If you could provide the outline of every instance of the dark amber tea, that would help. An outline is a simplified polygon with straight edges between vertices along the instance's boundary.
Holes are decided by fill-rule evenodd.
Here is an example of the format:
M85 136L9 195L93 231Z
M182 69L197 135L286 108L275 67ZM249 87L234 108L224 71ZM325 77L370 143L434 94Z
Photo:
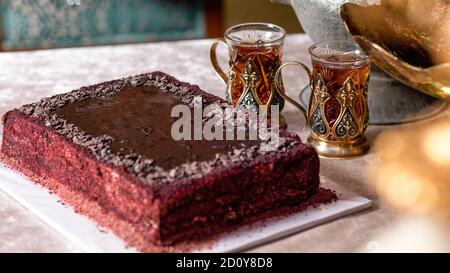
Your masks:
M284 42L285 32L282 28L272 24L258 23L251 23L234 26L225 32L225 38L222 42L228 47L229 53L229 68L228 73L225 73L218 64L216 56L216 49L218 42L214 43L211 49L211 61L217 73L227 83L226 97L229 102L235 105L241 105L246 107L278 105L281 111L284 104L284 100L277 90L274 85L275 74L281 63L282 47Z

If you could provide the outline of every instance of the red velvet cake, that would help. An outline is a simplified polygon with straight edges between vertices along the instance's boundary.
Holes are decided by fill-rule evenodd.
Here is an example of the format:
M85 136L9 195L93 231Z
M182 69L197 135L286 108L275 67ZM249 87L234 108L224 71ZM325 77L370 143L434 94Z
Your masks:
M319 159L313 147L301 143L300 138L281 129L279 146L268 149L267 141L216 141L173 140L170 129L174 121L170 115L173 105L184 104L192 107L194 96L202 96L204 105L215 103L223 105L224 101L201 90L197 87L179 81L161 72L155 72L99 84L41 100L6 113L3 118L4 128L2 156L4 162L60 196L64 202L73 206L77 212L87 215L101 225L110 229L130 246L142 251L181 251L182 246L186 247L242 225L268 218L298 211L308 206L333 201L336 197L332 192L319 187Z

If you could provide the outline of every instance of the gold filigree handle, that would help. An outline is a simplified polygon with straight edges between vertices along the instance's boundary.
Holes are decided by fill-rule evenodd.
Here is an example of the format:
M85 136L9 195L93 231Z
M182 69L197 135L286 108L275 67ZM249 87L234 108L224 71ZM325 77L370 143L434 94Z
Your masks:
M217 57L216 51L219 44L223 44L224 46L228 48L226 42L222 39L219 40L214 42L211 47L210 50L210 59L211 63L217 74L227 85L228 81L228 77L227 74L223 71L218 62Z
M295 106L304 114L306 120L307 118L308 120L308 107L302 105L295 100L290 97L285 93L281 77L281 72L284 67L290 65L294 65L302 67L304 70L308 75L310 81L310 85L311 87L312 79L312 75L310 69L304 64L300 62L294 61L290 62L287 62L280 66L276 72L275 77L275 86L278 92L283 98L291 103ZM299 92L304 92L305 88L304 90Z

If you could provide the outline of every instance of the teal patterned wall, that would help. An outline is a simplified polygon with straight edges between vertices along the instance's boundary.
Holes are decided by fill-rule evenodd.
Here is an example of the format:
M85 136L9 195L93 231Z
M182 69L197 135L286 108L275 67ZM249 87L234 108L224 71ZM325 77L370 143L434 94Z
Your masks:
M78 46L133 42L153 41L204 37L206 32L205 28L203 8L201 1L163 0L1 0L1 11L2 37L1 46L2 50L44 48Z

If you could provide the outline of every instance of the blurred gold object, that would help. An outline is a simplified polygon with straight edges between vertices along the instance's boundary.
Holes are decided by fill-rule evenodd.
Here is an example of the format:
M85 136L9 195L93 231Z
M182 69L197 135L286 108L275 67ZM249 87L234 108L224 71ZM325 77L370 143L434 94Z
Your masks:
M379 5L364 6L348 3L341 6L341 15L349 32L353 35L355 40L370 56L373 63L398 80L407 85L426 94L442 99L450 100L450 0L381 0Z
M430 216L440 220L445 220L446 226L450 225L450 117L437 119L428 125L418 124L399 130L383 132L378 138L374 146L374 150L380 157L380 162L372 167L372 173L376 188L382 198L395 208L416 214Z

